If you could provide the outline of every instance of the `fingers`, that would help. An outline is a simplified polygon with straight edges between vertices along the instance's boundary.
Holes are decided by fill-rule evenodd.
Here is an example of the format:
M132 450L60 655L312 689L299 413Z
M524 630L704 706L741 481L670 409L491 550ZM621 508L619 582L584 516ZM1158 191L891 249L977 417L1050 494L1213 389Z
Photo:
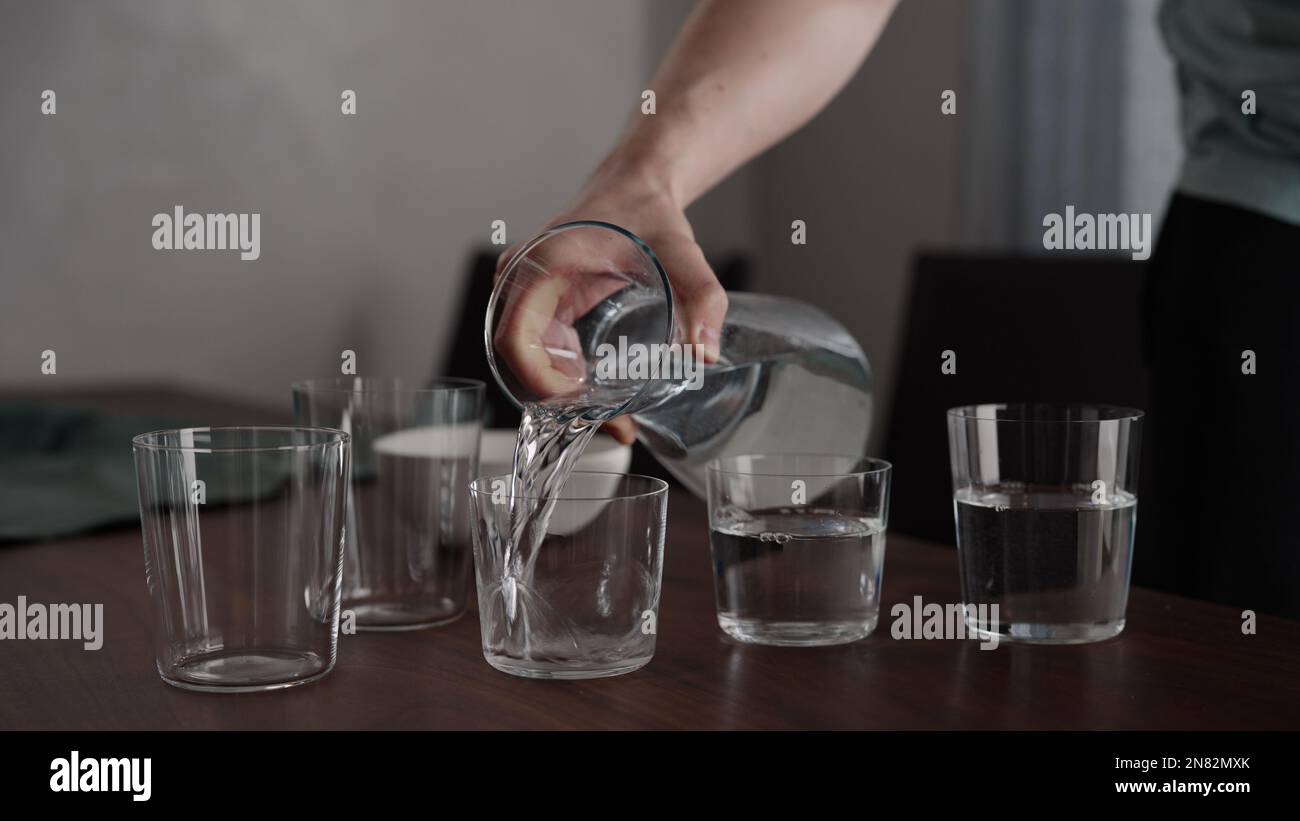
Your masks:
M636 424L630 416L620 416L604 423L601 429L622 444L629 445L635 441L636 435Z
M523 242L516 242L505 249L497 258L494 276L494 280L499 278L506 265L517 252L523 244Z
M510 266L510 281L499 298L492 343L498 362L507 367L523 392L510 389L519 402L570 395L582 389L587 380L589 364L585 356L582 341L573 324L596 305L628 286L629 263L619 261L620 257L636 252L614 233L603 230L599 233L588 231L570 231L529 249L524 256L516 258L516 250L508 249L498 260L499 271Z
M728 305L727 295L705 259L702 251L694 241L683 238L663 243L657 248L684 314L682 323L687 340L701 348L706 362L716 362L720 354L720 336Z
M557 308L570 284L568 279L556 277L537 281L523 291L511 294L493 339L498 354L530 396L516 397L522 401L535 397L547 397L567 394L580 386L586 371L580 360L581 353L576 336L571 327L556 321Z

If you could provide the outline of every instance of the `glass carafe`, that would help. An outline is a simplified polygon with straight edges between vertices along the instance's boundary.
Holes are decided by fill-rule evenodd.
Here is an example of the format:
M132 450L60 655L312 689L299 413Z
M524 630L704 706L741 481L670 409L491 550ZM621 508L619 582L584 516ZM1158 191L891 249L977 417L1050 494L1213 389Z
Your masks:
M587 221L562 224L523 244L502 270L488 306L485 335L489 363L502 389L518 404L563 403L598 421L630 413L638 424L638 437L681 482L701 497L705 492L705 466L711 459L745 453L827 453L863 456L867 445L872 407L870 368L860 346L841 325L820 310L791 298L747 293L729 293L729 309L721 332L719 361L705 365L687 340L679 306L661 262L647 245L632 233L609 223Z

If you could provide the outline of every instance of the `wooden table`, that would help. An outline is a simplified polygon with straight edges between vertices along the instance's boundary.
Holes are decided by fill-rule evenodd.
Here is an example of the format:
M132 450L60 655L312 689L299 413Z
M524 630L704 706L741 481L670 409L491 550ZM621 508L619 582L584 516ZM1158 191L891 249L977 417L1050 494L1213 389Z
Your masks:
M473 610L455 624L414 633L341 636L337 668L321 682L268 694L212 695L181 691L163 683L155 670L139 528L134 526L48 543L0 546L0 602L103 602L105 646L93 653L70 641L0 641L0 729L510 728L1065 729L1300 729L1300 623L1260 616L1257 635L1242 635L1239 611L1134 588L1124 635L1096 645L1061 647L1005 645L986 652L974 641L895 640L890 637L890 607L920 594L926 602L953 603L960 599L955 551L890 533L885 564L881 628L860 643L832 648L796 649L745 646L726 639L716 625L703 504L681 491L671 497L657 654L645 669L623 677L585 682L545 682L515 678L492 670L481 657L477 619ZM238 415L213 404L210 419L225 422ZM246 422L267 421L245 413Z

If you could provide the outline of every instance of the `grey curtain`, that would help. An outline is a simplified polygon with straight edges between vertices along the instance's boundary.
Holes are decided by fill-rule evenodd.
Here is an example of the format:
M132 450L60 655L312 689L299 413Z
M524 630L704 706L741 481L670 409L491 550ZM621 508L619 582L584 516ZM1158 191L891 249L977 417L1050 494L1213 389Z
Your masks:
M1043 215L1062 212L1067 204L1090 214L1125 211L1126 15L1124 0L973 0L965 5L964 87L959 93L958 115L961 119L961 238L967 245L1041 250Z

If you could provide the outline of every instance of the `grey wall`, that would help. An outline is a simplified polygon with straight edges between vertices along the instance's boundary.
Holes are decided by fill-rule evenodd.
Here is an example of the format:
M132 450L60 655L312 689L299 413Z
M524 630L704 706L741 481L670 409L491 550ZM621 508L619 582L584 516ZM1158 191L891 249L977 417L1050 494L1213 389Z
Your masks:
M948 244L957 237L958 141L963 113L960 55L962 16L958 3L901 3L857 77L822 115L759 162L759 289L794 296L822 307L844 324L862 344L878 381L877 417L872 436L878 449L887 418L911 258L918 247ZM940 111L941 93L947 88L958 91L958 116L943 116ZM807 223L807 245L791 244L791 222L797 218Z
M762 207L759 181L763 171L759 163L751 163L741 168L711 191L699 198L688 210L688 216L695 231L697 240L710 258L736 253L748 254L759 268L765 263L758 254L762 250L760 214ZM694 0L652 0L646 4L646 32L649 43L645 73L647 88L659 61L670 45L695 4Z
M428 374L457 315L457 288L469 248L487 242L491 221L506 219L512 240L530 232L572 195L638 103L648 62L644 0L549 0L545 4L481 0L471 3L209 0L185 3L152 1L4 3L0 28L0 387L130 379L168 380L283 403L291 379L338 372L340 350L356 350L361 373ZM152 250L150 218L177 204L195 211L262 213L262 256L244 263L234 253L171 253ZM48 347L58 354L58 375L41 377L39 354ZM57 91L58 114L42 117L39 97L45 88ZM358 91L358 116L340 114L340 92Z
M167 380L281 403L291 379L337 372L341 349L357 350L361 373L423 375L434 367L459 309L457 289L469 250L486 243L492 219L506 219L512 241L530 232L571 197L639 101L654 66L692 5L690 0L582 0L439 2L312 0L216 0L30 4L0 0L0 352L0 387L124 379ZM880 389L876 445L886 421L912 257L919 246L1025 247L1021 194L1027 185L1061 187L1061 180L1026 180L1016 157L997 150L1008 122L990 129L990 105L1017 111L1015 97L981 103L982 89L1005 87L1007 38L1026 36L1007 15L1019 8L1049 27L1043 42L1069 43L1068 23L1083 5L932 1L902 3L860 75L813 123L692 206L690 215L706 252L744 251L756 259L758 289L798 297L828 310L855 334L871 359ZM1121 53L1096 55L1123 70L1123 97L1112 102L1123 138L1104 143L1122 165L1107 172L1126 210L1160 209L1178 161L1172 79L1152 21L1155 0L1136 0L1106 31ZM178 203L199 211L262 212L263 257L243 263L232 253L166 253L152 250L150 218ZM39 353L49 347L59 353L58 377L39 375ZM348 87L359 94L357 117L339 114L339 93ZM958 116L940 115L940 92L958 91ZM40 92L57 90L59 114L40 115ZM790 222L808 224L808 245L790 244ZM1066 74L1054 78L1076 96L1089 90Z
M872 435L876 451L882 446L896 371L912 262L919 248L1041 252L1042 216L1072 203L1106 212L1152 212L1158 225L1181 162L1173 68L1155 29L1156 0L978 0L903 2L858 76L822 115L757 163L745 185L756 208L748 241L758 254L759 289L795 296L824 308L848 327L865 349L878 379L878 420ZM808 223L808 245L791 245L789 224L796 218ZM942 116L939 97L944 89L957 91L957 115Z
M964 59L969 104L963 117L960 237L965 246L1042 251L1042 218L1047 213L1060 213L1067 204L1089 213L1150 213L1158 226L1181 160L1173 66L1159 37L1155 19L1157 0L971 0L965 6Z

